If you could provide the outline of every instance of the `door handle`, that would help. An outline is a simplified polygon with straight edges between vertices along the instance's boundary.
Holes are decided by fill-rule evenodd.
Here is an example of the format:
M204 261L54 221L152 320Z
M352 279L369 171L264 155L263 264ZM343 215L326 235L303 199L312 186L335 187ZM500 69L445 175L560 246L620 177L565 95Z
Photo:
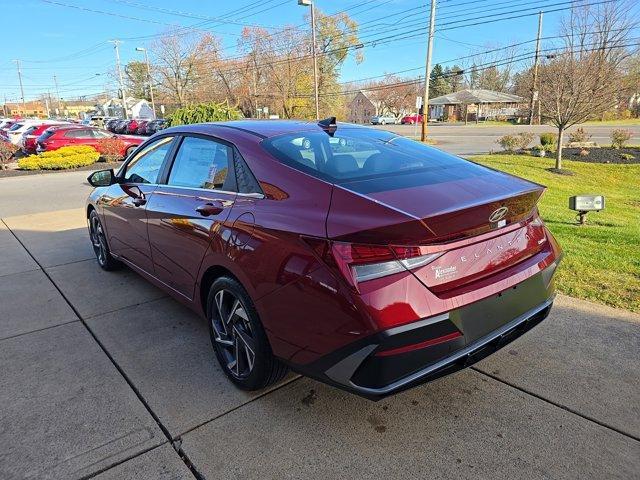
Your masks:
M217 215L222 212L224 208L222 204L216 201L215 203L209 202L198 206L195 210L203 216Z
M134 199L133 197L132 203L137 207L139 207L145 205L147 201L144 197L135 197Z

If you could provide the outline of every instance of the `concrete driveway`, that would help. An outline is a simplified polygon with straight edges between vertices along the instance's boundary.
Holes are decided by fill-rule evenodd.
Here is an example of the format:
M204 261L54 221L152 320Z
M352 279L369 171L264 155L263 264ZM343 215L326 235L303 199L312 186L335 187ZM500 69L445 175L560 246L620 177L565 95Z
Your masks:
M293 374L269 391L251 394L237 390L225 379L213 356L205 323L129 270L102 272L94 261L86 231L86 220L76 197L84 195L86 172L0 179L0 383L0 479L25 479L340 478L638 478L640 467L640 316L559 295L550 317L534 330L474 367L375 404ZM22 207L18 199L29 178L42 188L30 190Z

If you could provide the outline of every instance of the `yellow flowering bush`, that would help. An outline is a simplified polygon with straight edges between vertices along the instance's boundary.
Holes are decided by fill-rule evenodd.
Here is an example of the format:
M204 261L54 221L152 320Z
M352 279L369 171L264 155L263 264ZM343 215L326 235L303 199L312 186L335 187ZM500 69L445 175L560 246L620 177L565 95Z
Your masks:
M56 150L44 152L39 155L30 155L18 161L18 168L22 170L58 170L76 168L93 164L99 159L100 155L93 147L87 146L68 146Z

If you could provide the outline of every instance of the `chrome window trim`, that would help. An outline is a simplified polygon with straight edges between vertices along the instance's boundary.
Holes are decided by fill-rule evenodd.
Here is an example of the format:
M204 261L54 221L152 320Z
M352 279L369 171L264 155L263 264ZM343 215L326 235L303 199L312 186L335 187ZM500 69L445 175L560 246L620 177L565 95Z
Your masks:
M232 191L223 190L219 189L209 189L197 187L180 186L165 184L158 184L158 186L172 188L172 189L189 190L195 190L201 192L212 193L218 193L234 195L242 197L260 199L266 198L264 194L260 193L244 193Z

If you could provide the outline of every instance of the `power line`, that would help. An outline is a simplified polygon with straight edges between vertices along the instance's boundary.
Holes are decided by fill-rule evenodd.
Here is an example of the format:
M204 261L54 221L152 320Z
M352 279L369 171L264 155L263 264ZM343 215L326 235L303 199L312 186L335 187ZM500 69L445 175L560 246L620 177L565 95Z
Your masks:
M518 56L520 58L509 59L499 62L487 62L486 66L476 66L474 71L479 72L493 68L527 60L534 59L536 52L529 52ZM404 86L415 85L424 81L420 77L417 79L411 79L393 83L377 86L367 87L366 90L382 90L399 86ZM575 50L568 50L560 48L552 48L540 50L540 53L547 52L547 56L554 54L571 54L579 52L589 52L602 50L600 46L594 48ZM347 95L359 92L363 88L358 88L351 90L345 90L334 92L323 92L319 96L326 96ZM450 72L439 75L432 78L451 78L461 74L458 72ZM628 43L616 46L615 48L624 48L640 46L640 43ZM309 94L301 94L296 96L306 98L310 96ZM628 40L639 40L640 37L633 37Z

